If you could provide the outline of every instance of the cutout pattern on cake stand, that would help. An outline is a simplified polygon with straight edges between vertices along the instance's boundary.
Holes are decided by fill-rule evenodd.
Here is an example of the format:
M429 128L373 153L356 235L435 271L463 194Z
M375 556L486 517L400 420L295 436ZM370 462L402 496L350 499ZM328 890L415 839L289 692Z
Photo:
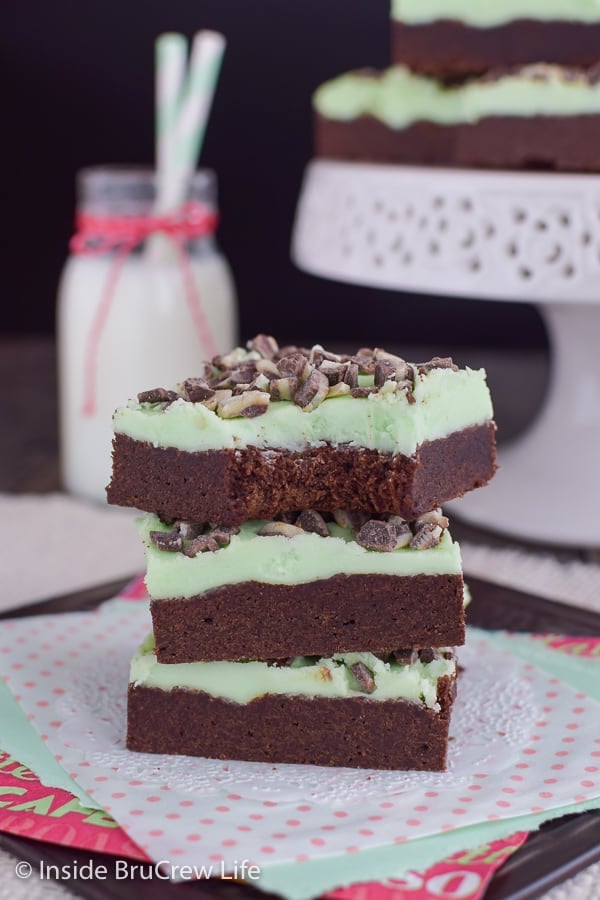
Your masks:
M293 237L292 256L298 266L309 273L337 280L387 289L536 304L546 324L552 349L552 373L543 409L526 433L500 453L500 471L485 491L476 491L451 506L465 520L528 539L586 546L600 545L600 521L595 510L600 498L600 477L597 464L600 448L600 176L414 168L316 160L309 165L299 203Z

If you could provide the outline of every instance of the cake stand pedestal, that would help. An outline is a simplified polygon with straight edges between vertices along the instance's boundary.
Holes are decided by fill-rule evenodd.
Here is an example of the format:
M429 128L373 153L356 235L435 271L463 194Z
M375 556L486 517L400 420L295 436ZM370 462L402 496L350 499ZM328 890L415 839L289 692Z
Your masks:
M474 492L449 506L466 521L529 540L580 546L600 546L600 206L600 176L431 169L323 161L310 163L299 202L291 255L301 269L327 278L382 288L473 298L535 303L545 321L551 344L551 376L543 409L527 432L499 453L500 470L486 490Z

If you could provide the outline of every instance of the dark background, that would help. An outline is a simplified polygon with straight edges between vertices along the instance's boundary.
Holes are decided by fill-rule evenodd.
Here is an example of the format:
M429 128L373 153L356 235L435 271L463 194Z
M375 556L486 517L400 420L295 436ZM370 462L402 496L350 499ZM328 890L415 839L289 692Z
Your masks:
M361 343L429 343L443 348L464 344L513 347L542 346L546 341L541 321L533 308L524 305L429 298L341 285L297 272L289 260L290 233L304 165L311 155L311 93L320 82L349 69L368 65L382 67L389 63L389 0L87 0L21 0L3 8L0 53L3 104L2 153L4 226L0 254L3 278L1 329L5 334L53 332L55 291L72 227L75 171L86 164L153 162L153 41L162 30L177 30L190 36L201 27L218 29L227 36L228 46L201 162L215 168L219 175L222 221L219 239L232 265L239 292L242 338L263 329L289 341L357 341Z

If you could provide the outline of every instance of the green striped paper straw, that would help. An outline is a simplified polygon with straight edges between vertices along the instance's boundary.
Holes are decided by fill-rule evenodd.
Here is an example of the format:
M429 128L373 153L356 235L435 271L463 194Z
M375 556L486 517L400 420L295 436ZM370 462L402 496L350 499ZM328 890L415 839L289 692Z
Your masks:
M197 32L194 38L188 75L184 85L175 125L175 136L172 144L173 156L168 183L166 187L166 201L172 209L183 202L189 180L195 170L202 146L226 44L225 39L220 33L209 31Z
M183 35L175 33L164 33L156 40L155 51L156 155L157 185L157 196L155 204L155 213L166 212L165 199L167 193L166 186L173 178L172 168L175 156L175 142L178 116L182 98L187 58L187 40Z

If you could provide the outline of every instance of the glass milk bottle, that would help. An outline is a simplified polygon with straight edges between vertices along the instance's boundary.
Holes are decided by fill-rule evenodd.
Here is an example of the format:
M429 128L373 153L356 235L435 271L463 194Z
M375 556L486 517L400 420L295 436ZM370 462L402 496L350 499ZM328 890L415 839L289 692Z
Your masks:
M59 399L62 483L73 494L104 502L111 469L112 415L116 407L144 390L159 386L168 388L199 371L200 362L237 344L237 314L234 283L227 263L213 237L217 218L216 177L211 171L198 171L191 180L185 205L171 216L154 216L155 176L150 170L93 168L78 173L77 231L61 278L58 300Z

